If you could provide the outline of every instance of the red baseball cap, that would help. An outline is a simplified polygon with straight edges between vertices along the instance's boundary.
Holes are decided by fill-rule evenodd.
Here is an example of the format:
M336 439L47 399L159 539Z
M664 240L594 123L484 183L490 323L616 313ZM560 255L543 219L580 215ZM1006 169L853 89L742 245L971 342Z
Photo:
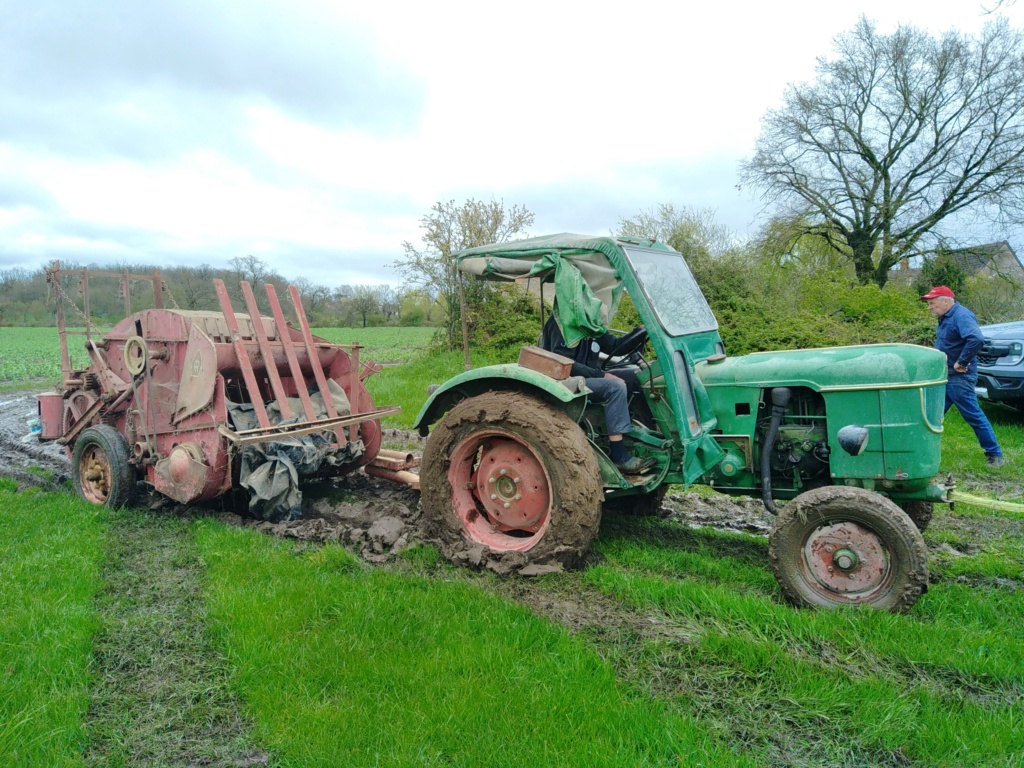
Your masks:
M948 287L943 285L932 288L930 292L920 297L924 301L939 297L955 298L953 291Z

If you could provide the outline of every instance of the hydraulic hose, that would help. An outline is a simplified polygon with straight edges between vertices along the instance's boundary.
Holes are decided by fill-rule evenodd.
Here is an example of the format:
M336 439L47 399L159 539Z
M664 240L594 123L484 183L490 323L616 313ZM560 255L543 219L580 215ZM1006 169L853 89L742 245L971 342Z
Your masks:
M771 390L772 410L770 425L761 452L761 468L762 500L765 507L772 515L778 514L774 505L771 490L771 455L785 411L791 396L791 390L786 387L776 387Z

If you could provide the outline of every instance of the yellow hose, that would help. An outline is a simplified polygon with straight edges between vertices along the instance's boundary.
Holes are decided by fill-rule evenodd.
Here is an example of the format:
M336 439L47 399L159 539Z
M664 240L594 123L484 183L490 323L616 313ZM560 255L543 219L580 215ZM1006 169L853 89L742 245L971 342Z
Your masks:
M1024 514L1024 504L991 499L972 495L956 490L952 490L949 495L951 501L963 503L985 508L1017 513Z

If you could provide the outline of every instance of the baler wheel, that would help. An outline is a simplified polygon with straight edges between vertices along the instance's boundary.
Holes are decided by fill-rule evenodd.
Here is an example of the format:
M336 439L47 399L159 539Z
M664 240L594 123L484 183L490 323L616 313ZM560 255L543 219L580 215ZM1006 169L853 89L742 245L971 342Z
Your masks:
M893 501L873 492L855 487L827 486L805 492L782 508L769 535L769 556L772 569L786 597L798 606L830 608L847 605L863 605L896 613L908 611L928 588L928 556L924 541L915 525Z
M425 516L433 533L445 546L455 550L481 544L494 553L521 553L530 563L559 563L571 567L579 564L597 533L601 516L602 484L598 462L580 427L562 411L519 392L488 392L459 402L436 424L425 449L421 465L421 497Z
M91 504L116 508L123 506L130 500L135 484L134 470L129 461L129 447L124 437L115 428L105 425L97 425L84 430L75 443L72 455L72 475L75 491L83 499Z

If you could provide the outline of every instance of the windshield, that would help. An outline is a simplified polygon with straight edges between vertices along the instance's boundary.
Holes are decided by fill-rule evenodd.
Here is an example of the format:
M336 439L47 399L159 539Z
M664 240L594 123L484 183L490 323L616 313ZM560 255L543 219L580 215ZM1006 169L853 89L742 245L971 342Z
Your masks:
M718 329L717 321L682 256L676 252L651 250L628 247L624 250L645 293L662 326L669 335L677 336Z

